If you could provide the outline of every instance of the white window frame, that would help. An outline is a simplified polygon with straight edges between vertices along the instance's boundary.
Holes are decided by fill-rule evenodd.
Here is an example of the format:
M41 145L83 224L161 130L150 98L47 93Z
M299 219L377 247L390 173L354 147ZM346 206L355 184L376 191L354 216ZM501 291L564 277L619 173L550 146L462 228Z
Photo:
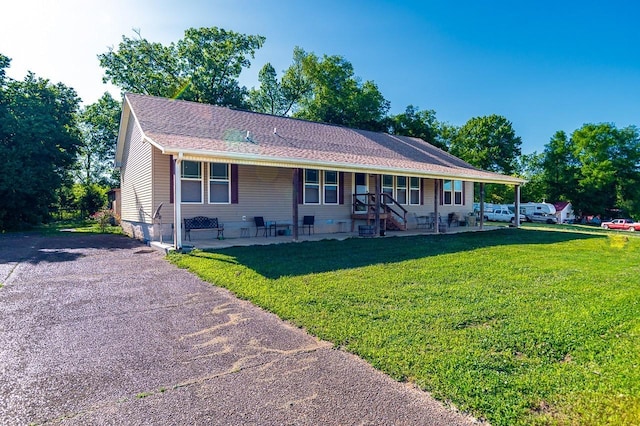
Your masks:
M421 205L421 190L422 192L421 183L421 178L417 177L408 177L408 201L409 205ZM417 191L417 201L413 203L413 196L414 191ZM412 186L414 178L417 182L417 187Z
M396 181L395 176L391 175L382 175L381 181L381 190L383 194L387 194L394 198L395 200L395 183ZM385 186L385 178L391 178L391 185L390 187L387 183Z
M340 202L339 197L340 173L336 171L332 171L323 171L322 176L323 190L322 194L323 198L323 204L328 205L338 205ZM336 202L328 202L326 194L328 188L334 188L335 192L335 196ZM327 183L327 173L335 173L335 183Z
M180 199L181 204L204 204L204 192L203 171L202 162L183 160L181 163L180 173L181 185L184 189L184 182L199 182L200 186L200 201L183 201L182 197L184 197L185 192L181 190L181 201ZM187 163L193 163L198 164L199 177L185 177L184 172L184 168Z
M316 169L304 169L303 197L303 201L305 205L309 204L310 205L318 205L322 204L321 181L321 175L320 170ZM309 202L307 199L307 188L316 188L318 195L318 202ZM308 182L307 179L308 175L306 173L310 171L315 171L317 174L317 182Z
M463 192L464 181L458 180L452 180L448 179L443 181L443 205L452 205L459 206L464 205ZM460 202L456 202L456 195L459 194ZM456 183L459 183L460 190L456 189L457 186ZM445 189L449 183L451 189ZM447 194L449 197L449 202L447 202Z
M403 205L408 205L409 201L408 196L409 196L408 185L409 178L405 176L395 176L395 193L394 197L398 204ZM404 190L404 202L402 202L398 199L400 198L399 194L401 190ZM404 178L404 186L400 186L400 180Z
M231 204L231 184L230 163L225 163L209 162L209 191L208 193L209 197L208 204L215 204L220 205ZM211 201L211 191L212 185L215 185L222 182L227 183L227 201ZM216 177L213 176L213 169L214 165L222 165L226 166L226 178Z
M454 205L464 205L464 201L463 197L464 193L463 188L464 186L464 182L460 180L454 180L453 189L453 199ZM458 200L458 194L459 196L459 203Z

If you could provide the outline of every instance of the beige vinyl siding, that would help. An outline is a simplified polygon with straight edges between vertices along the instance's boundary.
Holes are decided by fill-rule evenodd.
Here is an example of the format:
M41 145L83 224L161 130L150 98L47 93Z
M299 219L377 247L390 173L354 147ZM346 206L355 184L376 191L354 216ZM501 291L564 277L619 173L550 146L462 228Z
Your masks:
M128 120L121 171L122 217L122 221L151 223L150 219L144 212L151 214L153 206L152 191L152 175L150 166L152 154L152 149L151 145L142 141L142 134L135 120Z
M238 167L238 204L208 204L208 180L209 168L205 165L203 172L205 189L204 204L182 204L182 217L187 218L201 215L211 217L217 217L225 227L225 234L232 236L239 234L241 227L249 227L254 232L254 216L261 216L267 221L278 221L291 223L293 214L293 177L294 169L240 165ZM350 219L351 209L351 177L349 173L345 173L345 205L298 205L300 224L304 215L314 215L316 219L316 232L335 232L340 230L339 220L345 222L342 227L346 230L348 226L346 222Z
M174 213L174 204L170 203L171 197L170 190L171 192L171 156L163 154L160 150L154 147L152 150L152 170L154 186L153 189L153 212L162 202L161 214L163 223L173 223Z
M439 205L438 209L442 217L446 217L450 213L456 213L460 216L465 216L472 212L473 212L474 184L473 182L463 181L464 189L464 205ZM430 181L429 186L430 186L431 196L433 197L433 181ZM433 198L428 202L431 207L431 211L433 211ZM427 203L425 197L425 206Z
M264 216L266 220L283 220L291 217L291 169L286 169L240 165L238 168L239 204L209 204L208 182L209 176L209 170L208 163L204 163L203 171L204 199L202 204L182 204L182 217L187 218L202 215L202 216L217 217L227 228L236 226L238 230L242 222L242 216L246 217L246 222L253 222L253 216Z
M474 184L473 182L465 181L465 203L464 207L465 207L467 213L472 212L473 212L474 192Z

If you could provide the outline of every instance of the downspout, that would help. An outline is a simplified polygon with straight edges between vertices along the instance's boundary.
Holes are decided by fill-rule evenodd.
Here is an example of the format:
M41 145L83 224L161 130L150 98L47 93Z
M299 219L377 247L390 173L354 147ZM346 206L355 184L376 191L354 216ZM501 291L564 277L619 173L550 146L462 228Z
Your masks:
M174 176L174 247L176 251L182 250L182 235L181 190L181 165L183 158L183 152L179 152L177 158L175 159Z

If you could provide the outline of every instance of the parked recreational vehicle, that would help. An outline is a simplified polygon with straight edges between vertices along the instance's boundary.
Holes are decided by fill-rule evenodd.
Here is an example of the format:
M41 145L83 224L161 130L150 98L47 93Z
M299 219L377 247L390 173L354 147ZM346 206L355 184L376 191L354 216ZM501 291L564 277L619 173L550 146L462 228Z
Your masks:
M550 203L543 202L539 203L530 202L528 203L520 203L520 212L526 215L531 215L534 213L542 213L552 215L556 215L556 210L554 205ZM513 203L509 207L514 208Z

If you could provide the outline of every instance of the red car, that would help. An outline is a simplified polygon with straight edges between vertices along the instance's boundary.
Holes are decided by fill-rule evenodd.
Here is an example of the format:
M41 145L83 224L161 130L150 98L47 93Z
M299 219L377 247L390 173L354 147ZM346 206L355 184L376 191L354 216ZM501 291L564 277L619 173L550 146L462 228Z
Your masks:
M601 227L605 229L624 230L630 231L632 232L636 231L640 231L640 222L635 222L631 219L615 219L611 221L601 223Z

